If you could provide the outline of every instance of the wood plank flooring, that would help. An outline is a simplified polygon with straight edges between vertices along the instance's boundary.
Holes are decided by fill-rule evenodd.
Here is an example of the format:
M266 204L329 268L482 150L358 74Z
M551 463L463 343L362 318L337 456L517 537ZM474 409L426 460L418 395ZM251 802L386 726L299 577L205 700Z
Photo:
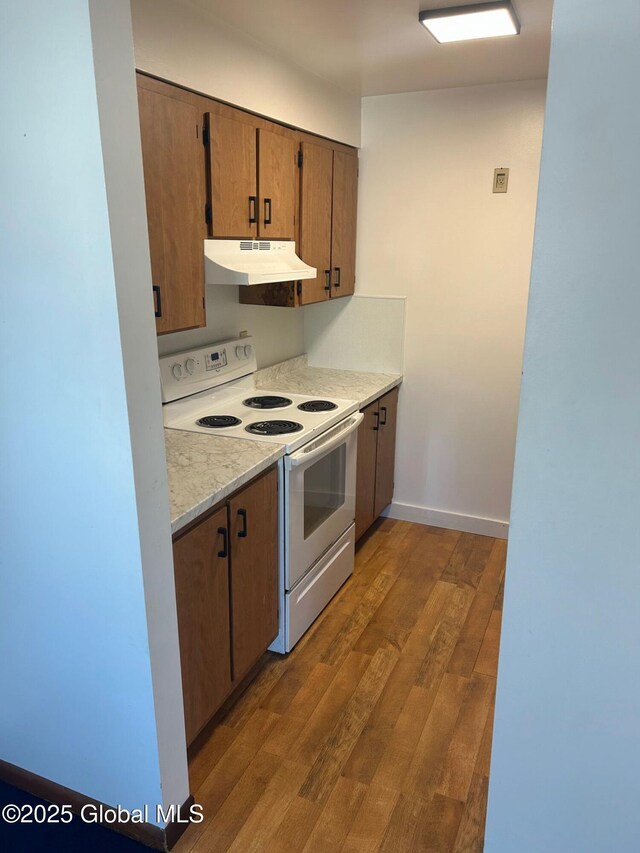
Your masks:
M386 519L379 521L357 549L355 573L289 656L268 655L258 677L206 737L190 762L191 789L204 811L204 823L191 825L175 847L176 853L251 853L357 853L425 851L463 853L482 851L487 796L506 544L500 540Z

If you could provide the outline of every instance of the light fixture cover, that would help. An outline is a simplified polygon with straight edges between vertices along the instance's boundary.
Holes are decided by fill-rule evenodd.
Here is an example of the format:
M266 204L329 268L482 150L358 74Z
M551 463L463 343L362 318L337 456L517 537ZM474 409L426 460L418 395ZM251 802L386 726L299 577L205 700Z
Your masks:
M442 9L420 11L419 20L439 43L498 37L520 34L520 23L509 0L498 0L500 1L460 6Z

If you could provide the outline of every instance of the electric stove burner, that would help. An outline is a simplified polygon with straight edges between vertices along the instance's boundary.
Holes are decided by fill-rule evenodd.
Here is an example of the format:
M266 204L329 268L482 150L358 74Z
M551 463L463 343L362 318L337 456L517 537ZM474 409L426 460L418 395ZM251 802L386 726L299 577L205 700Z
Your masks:
M214 415L203 417L196 421L197 425L209 428L222 428L240 425L242 422L239 418L229 415Z
M298 409L305 412L324 412L333 410L338 408L337 404L327 400L311 400L298 405Z
M282 396L270 395L263 395L251 397L243 401L243 404L248 407L256 409L268 409L283 408L292 404L292 400Z
M251 423L245 428L247 432L258 435L269 436L274 436L298 432L303 429L303 425L296 422L285 420L269 420Z

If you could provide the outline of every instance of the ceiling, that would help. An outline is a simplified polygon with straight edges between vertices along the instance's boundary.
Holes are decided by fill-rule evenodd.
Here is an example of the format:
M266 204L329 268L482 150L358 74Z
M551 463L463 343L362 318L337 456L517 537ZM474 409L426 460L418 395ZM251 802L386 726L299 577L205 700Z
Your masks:
M464 4L467 0L316 0L191 0L190 4L198 7L296 65L346 91L360 95L385 94L539 78L546 77L547 71L553 0L512 0L522 25L520 36L439 46L418 22L419 10Z

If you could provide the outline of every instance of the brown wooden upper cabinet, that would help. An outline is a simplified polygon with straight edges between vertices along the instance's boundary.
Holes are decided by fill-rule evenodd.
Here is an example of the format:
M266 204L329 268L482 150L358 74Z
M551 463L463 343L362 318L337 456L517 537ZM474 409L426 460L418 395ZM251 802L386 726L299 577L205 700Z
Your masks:
M191 104L144 87L144 77L138 78L138 91L141 137L156 325L159 334L206 325L203 244L206 233L205 211L206 183L202 139L202 113Z
M300 296L300 304L308 304L353 294L355 287L355 257L358 163L358 156L303 140L301 144L302 160L300 190L300 257L318 271L317 278L303 281Z
M355 535L358 540L373 522L392 501L394 486L394 473L398 388L394 388L363 410L364 418L359 428L358 435Z
M203 239L295 240L299 256L319 272L314 280L276 283L240 288L239 300L246 303L294 307L354 293L355 271L358 161L357 150L278 124L138 72L137 78L147 210L157 333L162 334L206 325Z
M216 237L236 238L241 237L257 238L257 170L256 129L251 125L237 119L209 113L208 120L211 187L212 221L212 234Z
M298 145L294 139L260 128L258 132L258 197L259 203L258 236L265 239L295 239L295 231Z
M357 156L335 150L333 161L332 231L332 296L344 296L353 294L355 289L356 232L357 206L358 161Z
M294 139L276 132L257 127L248 122L248 117L238 111L235 117L213 113L207 113L210 161L211 199L211 234L214 238L295 239L297 145Z

